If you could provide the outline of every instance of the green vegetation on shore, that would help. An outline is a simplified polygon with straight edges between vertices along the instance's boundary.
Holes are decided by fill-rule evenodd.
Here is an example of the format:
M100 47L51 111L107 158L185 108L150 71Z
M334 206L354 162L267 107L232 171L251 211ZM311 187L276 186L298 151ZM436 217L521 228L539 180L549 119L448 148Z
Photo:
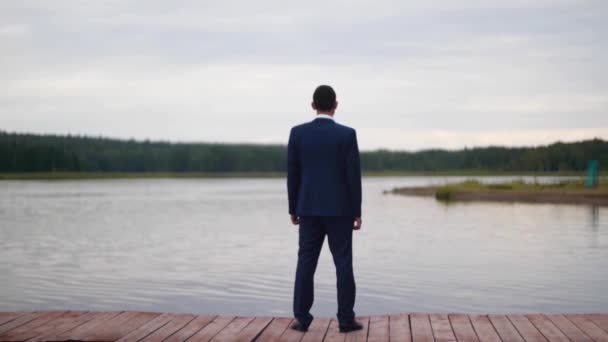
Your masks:
M40 179L75 178L173 177L258 176L276 177L285 173L286 147L282 145L200 143L179 143L126 140L78 136L41 135L0 132L0 175L4 178L36 178ZM361 164L365 175L376 176L421 175L474 175L551 173L578 174L586 169L589 160L599 160L600 167L608 164L608 141L594 139L579 142L567 143L558 142L547 146L531 147L485 147L456 150L446 150L434 149L415 152L381 150L361 152Z
M585 203L603 205L608 205L608 179L600 178L598 186L594 188L586 188L583 179L562 181L549 183L527 182L520 180L508 182L488 184L473 180L439 186L417 187L405 187L392 189L389 193L405 195L422 196L432 196L441 201L497 201L520 202L561 203Z
M436 199L448 200L457 193L470 192L492 192L515 193L538 193L542 192L551 193L565 193L569 194L582 193L591 193L606 192L608 195L608 184L604 178L599 183L597 188L593 189L586 188L583 180L575 180L561 181L549 183L527 182L519 180L501 183L486 184L475 180L469 180L454 184L448 184L437 188L435 194Z

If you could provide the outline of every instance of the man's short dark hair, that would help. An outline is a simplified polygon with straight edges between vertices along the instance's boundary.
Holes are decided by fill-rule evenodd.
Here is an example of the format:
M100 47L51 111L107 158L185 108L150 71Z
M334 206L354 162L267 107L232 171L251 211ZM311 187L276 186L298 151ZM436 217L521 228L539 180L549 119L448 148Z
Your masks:
M313 95L313 101L318 112L319 111L330 111L334 109L336 104L336 94L334 90L330 86L326 85L319 85L316 89Z

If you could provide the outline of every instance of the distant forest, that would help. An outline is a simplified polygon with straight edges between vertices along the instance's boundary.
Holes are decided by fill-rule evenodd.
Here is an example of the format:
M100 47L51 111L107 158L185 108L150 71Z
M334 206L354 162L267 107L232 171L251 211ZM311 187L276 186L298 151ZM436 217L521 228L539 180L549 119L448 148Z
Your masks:
M246 172L284 172L286 168L286 146L280 145L198 143L177 143L125 140L78 136L41 135L0 132L0 173L38 172L117 172L132 173L159 172L199 172L203 173ZM495 171L530 172L584 171L590 160L598 160L601 166L608 165L608 142L600 139L594 139L579 142L567 143L558 142L547 146L531 147L485 147L465 149L455 151L436 149L415 152L380 150L362 152L361 157L363 171L429 172L442 171Z

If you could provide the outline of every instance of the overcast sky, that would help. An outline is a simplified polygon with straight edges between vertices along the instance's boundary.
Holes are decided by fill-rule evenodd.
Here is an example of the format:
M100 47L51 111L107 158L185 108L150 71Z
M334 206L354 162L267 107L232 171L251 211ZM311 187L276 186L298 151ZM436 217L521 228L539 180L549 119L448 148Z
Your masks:
M315 86L328 83L336 88L339 104L336 120L357 129L361 149L382 148L416 150L433 147L454 148L488 145L533 145L600 137L608 140L608 0L506 0L418 1L388 0L298 1L276 0L237 1L81 0L1 0L0 5L0 130L23 132L100 135L110 137L194 141L286 143L289 127L314 118L309 105Z

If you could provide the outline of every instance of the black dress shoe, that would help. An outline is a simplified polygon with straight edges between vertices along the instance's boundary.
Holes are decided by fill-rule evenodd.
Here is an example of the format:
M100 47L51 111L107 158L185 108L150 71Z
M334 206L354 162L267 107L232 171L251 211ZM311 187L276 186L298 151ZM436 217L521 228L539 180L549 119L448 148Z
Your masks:
M298 321L297 321L293 323L290 328L294 330L302 332L306 332L308 329L308 325L304 325L302 324Z
M339 326L339 330L341 333L345 333L353 331L361 330L363 327L360 323L353 319L353 320L344 324L340 323Z

